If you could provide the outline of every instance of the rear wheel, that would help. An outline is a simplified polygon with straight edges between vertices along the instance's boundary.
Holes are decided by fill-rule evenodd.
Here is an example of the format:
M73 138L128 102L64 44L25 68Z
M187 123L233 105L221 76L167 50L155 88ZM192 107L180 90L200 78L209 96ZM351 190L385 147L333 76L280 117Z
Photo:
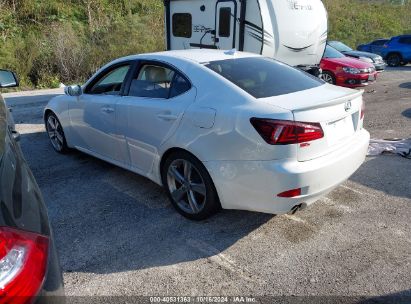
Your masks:
M323 71L322 74L321 78L326 82L330 84L336 85L334 84L336 84L336 80L334 76L331 72L327 71Z
M193 220L202 220L208 218L220 209L220 205L217 193L215 187L211 178L203 164L191 154L183 151L178 151L171 154L166 160L162 169L162 181L172 204L181 215Z
M69 150L66 141L63 129L61 124L57 117L54 113L49 113L46 118L46 128L50 141L52 145L55 150L56 151L60 153L65 153Z
M388 55L387 60L387 64L392 67L396 67L400 65L402 60L401 56L399 54L395 53Z

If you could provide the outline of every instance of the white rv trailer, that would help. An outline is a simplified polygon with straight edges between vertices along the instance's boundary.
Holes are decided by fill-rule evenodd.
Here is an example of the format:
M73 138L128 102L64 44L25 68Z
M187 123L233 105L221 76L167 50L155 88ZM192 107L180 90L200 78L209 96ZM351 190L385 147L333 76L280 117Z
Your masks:
M235 49L242 51L252 52L277 59L290 65L299 67L314 74L318 75L320 61L324 53L327 37L327 12L321 0L164 0L165 8L166 41L168 50L195 48L228 49Z

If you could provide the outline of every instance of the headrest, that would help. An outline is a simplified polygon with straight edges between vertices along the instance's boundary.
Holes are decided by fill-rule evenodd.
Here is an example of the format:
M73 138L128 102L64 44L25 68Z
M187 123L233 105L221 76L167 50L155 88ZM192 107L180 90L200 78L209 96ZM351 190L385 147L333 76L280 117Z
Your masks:
M145 69L146 76L146 80L157 83L161 83L166 82L168 81L166 71L164 68L155 66L147 66Z

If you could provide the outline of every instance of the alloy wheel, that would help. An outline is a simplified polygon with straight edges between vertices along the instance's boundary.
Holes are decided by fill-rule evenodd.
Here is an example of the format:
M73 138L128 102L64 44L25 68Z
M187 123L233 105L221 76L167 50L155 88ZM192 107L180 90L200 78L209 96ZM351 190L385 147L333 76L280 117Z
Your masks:
M207 199L206 186L204 180L199 171L192 163L187 160L181 159L176 159L169 165L167 173L167 185L172 198L178 206L180 208L185 212L189 214L198 214L204 209Z
M53 146L57 151L62 151L64 146L64 136L62 128L58 120L54 115L50 115L47 120L47 129L48 135Z
M322 75L322 79L326 82L330 84L334 84L334 82L333 78L330 74L326 73L323 73Z

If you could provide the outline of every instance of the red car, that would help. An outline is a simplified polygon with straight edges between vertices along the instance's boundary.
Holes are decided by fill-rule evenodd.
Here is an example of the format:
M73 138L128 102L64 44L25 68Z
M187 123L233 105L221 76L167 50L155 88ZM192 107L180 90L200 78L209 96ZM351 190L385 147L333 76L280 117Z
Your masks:
M335 49L329 46L327 46L323 57L320 63L320 66L323 71L322 74L322 79L327 82L336 85L353 88L356 87L365 86L376 80L378 74L373 64L361 61L351 57L347 57Z

